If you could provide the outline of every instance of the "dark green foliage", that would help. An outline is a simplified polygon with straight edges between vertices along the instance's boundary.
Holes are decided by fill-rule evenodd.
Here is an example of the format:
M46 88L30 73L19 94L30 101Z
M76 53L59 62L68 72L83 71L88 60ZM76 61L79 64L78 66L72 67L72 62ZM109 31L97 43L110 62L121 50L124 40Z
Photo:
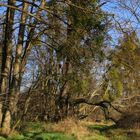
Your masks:
M29 132L28 132L23 135L21 134L20 136L19 134L10 136L6 138L5 138L1 136L0 135L0 140L74 140L76 139L70 136L65 135L65 134L54 132L50 133L52 132L48 133L47 132L45 133L46 132L37 133L33 133L33 132L29 135L28 136Z
M74 138L66 136L66 135L59 133L43 133L39 134L32 138L35 140L74 140Z

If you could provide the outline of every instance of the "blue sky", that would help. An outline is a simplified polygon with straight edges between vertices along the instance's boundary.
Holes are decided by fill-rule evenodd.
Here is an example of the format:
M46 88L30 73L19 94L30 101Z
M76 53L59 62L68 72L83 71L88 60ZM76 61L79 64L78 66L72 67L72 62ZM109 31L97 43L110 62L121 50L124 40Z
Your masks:
M131 24L130 26L129 22L126 24L121 24L123 28L126 28L130 29L131 27L132 26L135 30L136 28L137 33L140 34L140 23L137 22L136 17L135 19L133 15L132 17L132 13L131 15L128 11L120 9L117 2L119 1L116 0L111 0L111 2L107 2L102 8L103 10L109 12L107 13L115 14L115 16L116 20L120 22L121 23L123 23L125 19L127 21L129 19L131 19ZM112 36L113 39L112 42L113 40L112 44L115 43L117 43L117 40L121 34L119 34L119 32L114 28L115 29L111 29L109 32L110 36ZM0 14L3 14L6 9L6 7L0 6ZM140 16L140 7L137 8L137 12ZM115 22L115 21L112 17L112 22L116 23ZM104 0L105 2L108 0ZM134 5L135 7L138 5ZM7 0L5 0L6 3ZM130 1L132 0L127 0ZM50 0L46 0L48 1ZM1 1L0 3L2 3Z
M140 23L136 22L136 20L128 11L119 9L117 4L112 2L110 2L108 3L102 7L104 11L108 12L110 14L114 14L116 19L120 22L124 22L125 18L126 20L128 19L132 19L130 20L134 22L132 22L132 27L136 29L137 29L138 34L140 34L139 30L140 28ZM116 45L118 43L118 39L120 35L123 35L118 33L120 32L118 32L114 27L114 29L112 28L109 32L109 33L112 38L111 47L113 48L114 46L112 45ZM0 15L3 14L6 9L6 7L0 6ZM129 26L125 24L123 25L122 23L122 25L124 28ZM137 11L140 15L140 7L139 9L138 7ZM113 24L115 22L113 18L112 19Z
M112 17L112 23L115 25L116 21L120 22L119 23L125 31L130 31L131 29L136 31L139 36L140 34L140 23L131 12L127 9L127 11L124 7L124 9L118 5L118 0L109 0L112 1L107 3L101 8L105 11L109 13L114 14L114 20ZM118 41L118 39L121 35L122 37L122 31L121 33L118 29L117 31L115 26L114 29L113 27L109 32L110 36L111 34L112 40L112 45L117 43ZM135 9L135 11L138 16L139 20L140 18L140 0L136 0L137 4L133 3L132 4L132 0L129 0L125 1L128 6L133 9L134 7ZM116 25L119 26L117 23ZM103 0L105 1L107 0ZM124 2L123 0L122 2Z

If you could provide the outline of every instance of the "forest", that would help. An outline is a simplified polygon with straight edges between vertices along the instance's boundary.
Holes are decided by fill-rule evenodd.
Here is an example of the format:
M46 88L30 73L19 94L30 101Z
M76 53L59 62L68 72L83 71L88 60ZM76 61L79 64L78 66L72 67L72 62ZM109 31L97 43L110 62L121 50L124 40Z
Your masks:
M140 140L140 0L0 0L0 140Z

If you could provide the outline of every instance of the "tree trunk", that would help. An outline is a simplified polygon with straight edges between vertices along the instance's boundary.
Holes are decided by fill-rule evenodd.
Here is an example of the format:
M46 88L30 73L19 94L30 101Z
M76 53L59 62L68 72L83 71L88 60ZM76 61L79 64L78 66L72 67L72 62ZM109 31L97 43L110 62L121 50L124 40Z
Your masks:
M0 43L0 86L1 84L1 75L2 63L2 43ZM1 98L0 101L0 122L2 122L2 107ZM1 40L0 39L0 41L1 41Z
M11 6L15 6L16 2L16 0L8 0L8 5L10 5L7 9L6 16L6 20L5 33L4 44L2 52L2 63L1 80L0 78L1 83L0 88L0 93L5 95L5 97L4 101L0 102L0 121L1 129L0 133L4 135L8 135L11 130L12 123L14 116L15 118L16 107L17 109L18 96L20 92L20 86L21 82L28 56L30 52L31 48L30 42L32 38L34 33L35 27L34 28L30 30L31 36L29 36L27 41L26 44L23 57L21 58L23 47L23 43L25 31L26 20L27 16L26 11L28 11L28 4L27 2L23 2L22 10L19 28L18 38L16 48L16 52L14 52L12 43L13 41L12 37L13 31L14 17L15 13L15 9L10 7ZM41 0L41 3L40 1L42 8L45 4L45 0ZM37 16L39 15L41 10L38 7L38 11L36 15ZM14 60L12 63L12 55L14 55ZM35 23L36 25L37 21L35 18Z
M6 109L4 109L3 116L1 124L1 133L6 135L9 134L9 133L11 129L11 120L16 110L16 106L18 99L18 95L20 91L20 70L22 49L24 36L25 26L24 24L26 20L26 14L22 12L21 17L19 31L18 39L18 43L16 47L16 52L14 64L10 65L12 64L9 62L8 69L9 75L12 75L12 82L8 82L10 83L9 87L9 91L7 97L8 95L8 102L6 102ZM26 11L27 9L27 4L25 3L23 3L23 11ZM13 75L10 73L11 65L13 68ZM12 55L12 48L11 48L9 56L10 55ZM7 77L8 80L11 80L11 77ZM12 37L12 32L11 34L11 39ZM14 19L14 15L13 13L13 17Z
M11 115L10 111L7 110L4 114L3 116L4 120L2 120L1 133L1 134L6 135L8 135L10 133L11 129Z
M12 40L13 26L14 16L15 10L11 8L7 8L6 19L5 33L4 44L2 50L2 62L1 77L0 81L1 81L0 89L0 93L6 95L9 87L8 87L9 85L8 84L10 79L9 75L10 75L11 64L12 56ZM6 97L4 102L2 101L0 106L1 106L2 110L1 108L0 112L1 110L0 114L3 116L0 116L2 118L0 124L1 122L1 133L4 134L8 134L10 130L10 126L11 116L9 111L8 110L6 111L7 106L5 104L7 103L7 99ZM8 5L14 6L15 4L15 0L9 0L8 3Z

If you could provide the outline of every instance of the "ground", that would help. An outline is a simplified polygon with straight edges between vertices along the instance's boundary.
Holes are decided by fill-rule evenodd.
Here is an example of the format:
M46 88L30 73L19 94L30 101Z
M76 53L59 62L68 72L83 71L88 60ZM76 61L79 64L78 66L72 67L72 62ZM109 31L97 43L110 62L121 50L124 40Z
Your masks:
M127 129L117 128L114 124L108 123L99 123L89 122L83 121L85 122L79 122L71 120L67 120L59 123L55 124L48 123L48 124L38 122L38 123L33 122L22 124L22 127L17 131L12 132L7 138L0 136L0 140L140 140L140 133L139 129Z

